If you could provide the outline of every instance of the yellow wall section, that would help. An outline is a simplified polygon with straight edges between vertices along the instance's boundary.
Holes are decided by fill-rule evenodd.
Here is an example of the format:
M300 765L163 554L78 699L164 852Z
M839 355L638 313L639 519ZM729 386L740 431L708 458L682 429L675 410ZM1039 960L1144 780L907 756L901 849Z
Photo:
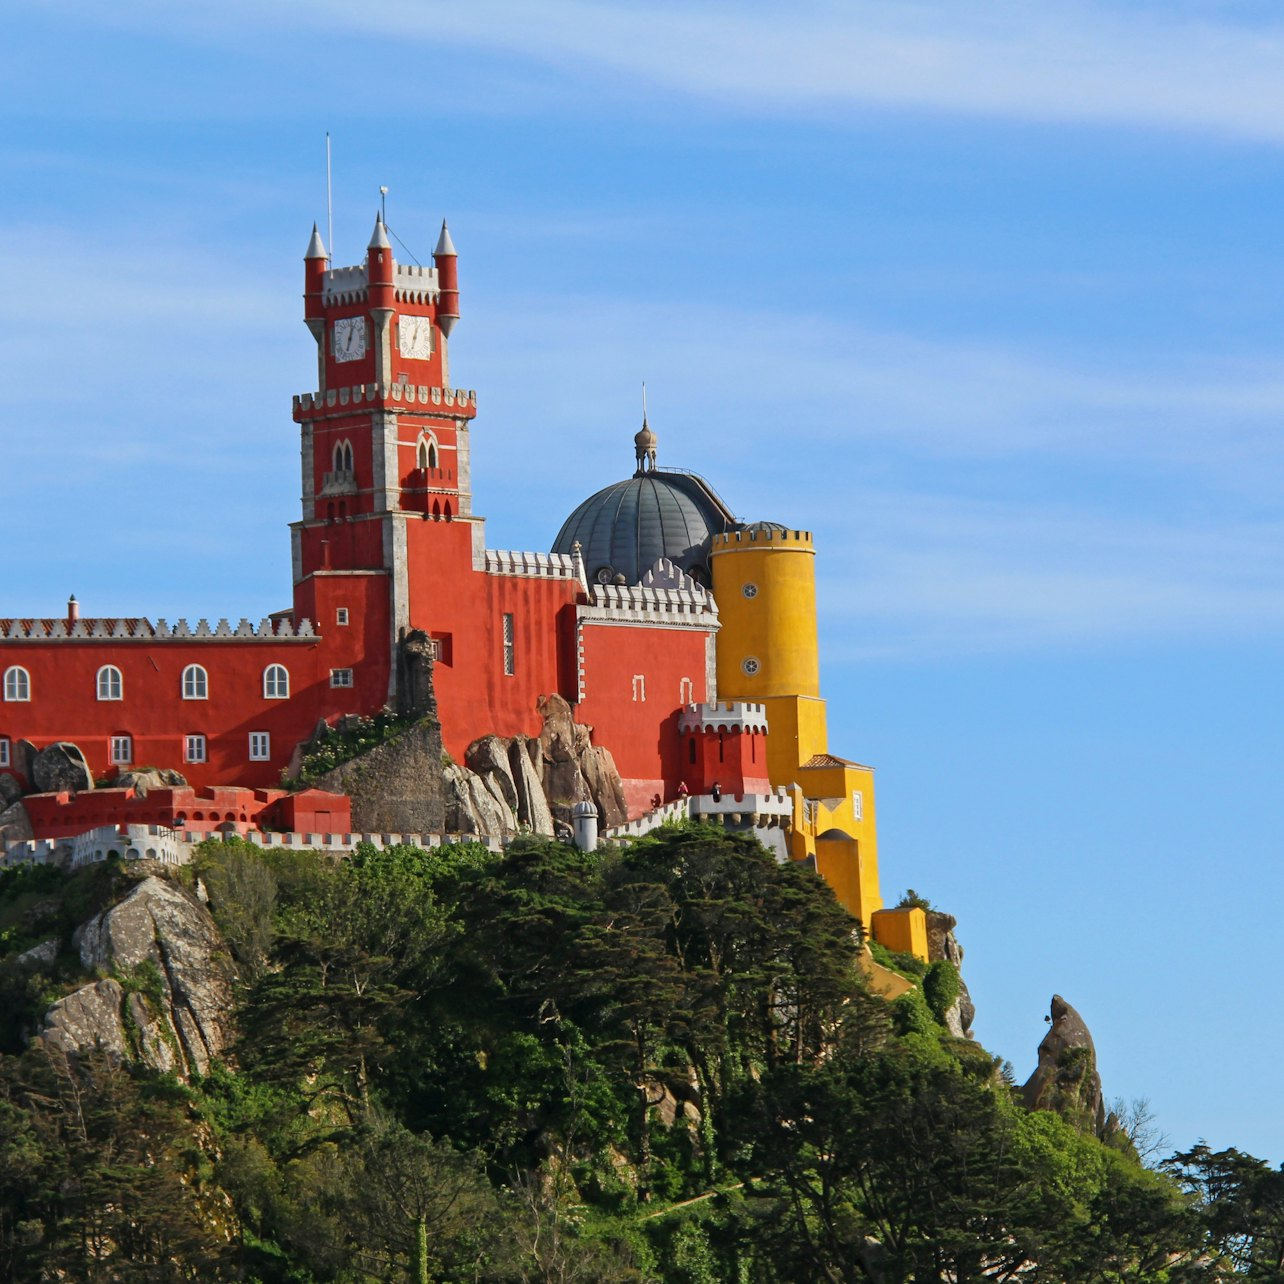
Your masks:
M928 961L928 938L925 912L917 907L880 910L874 918L874 931L877 942L894 952L911 954L923 961Z
M795 774L809 808L800 799L801 825L796 820L794 835L796 859L815 852L818 870L830 882L841 902L869 929L875 913L882 909L879 875L877 833L873 773L870 768L830 757L824 766L800 767Z

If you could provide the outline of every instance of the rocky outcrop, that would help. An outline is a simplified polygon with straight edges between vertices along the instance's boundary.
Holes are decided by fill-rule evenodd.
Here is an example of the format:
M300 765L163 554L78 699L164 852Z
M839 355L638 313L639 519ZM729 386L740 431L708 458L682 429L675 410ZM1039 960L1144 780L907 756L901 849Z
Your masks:
M540 741L516 737L509 746L509 762L517 794L517 813L519 821L534 833L551 837L555 832L554 820L537 766L540 759Z
M0 853L11 843L28 841L34 837L29 816L22 801L16 801L0 812Z
M68 1053L98 1046L117 1056L137 1058L156 1070L207 1074L211 1062L222 1055L229 1041L233 973L226 946L207 910L175 884L155 875L144 878L123 901L83 923L73 937L85 969L108 975L55 1003L46 1014L40 1039Z
M945 1026L955 1037L972 1038L972 1026L975 1019L975 1007L962 974L964 952L955 935L957 920L955 916L936 910L926 910L929 962L941 960L952 963L959 975L959 994L944 1015Z
M93 789L94 783L92 773L82 752L73 742L55 742L36 753L31 765L31 776L37 792L76 792Z
M4 810L23 797L23 791L21 785L15 777L7 773L1 773L0 778L0 810Z
M538 708L544 723L539 739L544 791L554 819L569 822L571 810L576 802L591 801L598 808L600 827L604 829L623 823L628 817L622 782L609 751L591 743L591 728L575 722L569 704L559 694L540 697Z
M484 777L452 763L441 769L447 789L446 828L449 832L505 840L517 832L516 814L505 800L498 786L490 783L491 777Z
M1053 1110L1085 1130L1103 1136L1107 1127L1102 1086L1098 1071L1094 1043L1088 1027L1076 1010L1059 995L1053 995L1050 1015L1051 1027L1038 1047L1038 1066L1022 1089L1023 1100L1029 1110Z

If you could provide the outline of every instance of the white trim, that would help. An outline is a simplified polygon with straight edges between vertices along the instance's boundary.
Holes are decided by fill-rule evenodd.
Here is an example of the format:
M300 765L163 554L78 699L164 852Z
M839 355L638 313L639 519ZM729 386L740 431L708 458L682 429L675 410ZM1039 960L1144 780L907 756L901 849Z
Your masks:
M31 681L29 672L22 666L15 665L10 667L5 671L3 689L5 702L30 702L31 696Z
M96 675L96 696L98 701L123 701L123 676L118 666L107 664L99 668Z
M194 663L186 666L182 672L181 683L182 699L187 700L207 700L209 687L208 674L203 666Z

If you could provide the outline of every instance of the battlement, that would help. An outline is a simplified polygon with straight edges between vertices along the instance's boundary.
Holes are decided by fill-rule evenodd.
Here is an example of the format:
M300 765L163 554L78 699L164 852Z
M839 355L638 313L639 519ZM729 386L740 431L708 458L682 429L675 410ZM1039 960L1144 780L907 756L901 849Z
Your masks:
M421 304L435 302L440 293L437 267L405 264L397 262L395 266L394 284L396 301L404 303Z
M768 733L767 709L764 704L735 701L691 704L684 706L679 716L679 730L682 735L697 732L715 732Z
M357 265L348 267L332 268L325 272L323 280L323 300L326 305L345 305L366 301L368 289L368 274L366 265Z
M722 552L764 547L796 547L814 552L812 532L801 530L785 530L759 527L715 534L712 538L712 556Z
M579 571L570 555L486 549L485 554L484 569L487 574L513 577L570 579L579 580Z
M295 624L288 619L274 620L265 617L256 628L243 616L234 629L227 618L220 618L213 628L204 617L193 627L182 617L171 627L164 618L158 618L155 623L143 618L81 618L68 625L67 619L0 619L0 642L42 642L96 640L147 642L205 640L261 642L268 639L276 641L315 641L320 637L311 620L304 619Z
M391 403L453 408L456 412L471 415L476 413L476 390L451 389L397 382L390 384L371 383L300 394L293 397L293 410L295 419L308 417L312 413L352 406L370 406Z
M711 595L692 580L686 588L660 588L638 585L593 584L590 589L588 607L581 607L581 618L608 618L619 621L687 623L709 628L712 617L716 621L717 609Z

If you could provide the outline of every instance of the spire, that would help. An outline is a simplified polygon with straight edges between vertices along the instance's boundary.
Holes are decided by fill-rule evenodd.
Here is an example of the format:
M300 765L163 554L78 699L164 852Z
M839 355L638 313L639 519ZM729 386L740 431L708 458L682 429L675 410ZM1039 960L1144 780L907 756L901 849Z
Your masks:
M317 225L314 221L311 237L305 255L305 260L328 259L328 254L319 233Z
M381 213L377 217L373 234L368 249L391 249L391 245Z
M446 221L443 219L441 231L437 244L434 250L434 257L446 255L455 256L457 253L447 227Z

